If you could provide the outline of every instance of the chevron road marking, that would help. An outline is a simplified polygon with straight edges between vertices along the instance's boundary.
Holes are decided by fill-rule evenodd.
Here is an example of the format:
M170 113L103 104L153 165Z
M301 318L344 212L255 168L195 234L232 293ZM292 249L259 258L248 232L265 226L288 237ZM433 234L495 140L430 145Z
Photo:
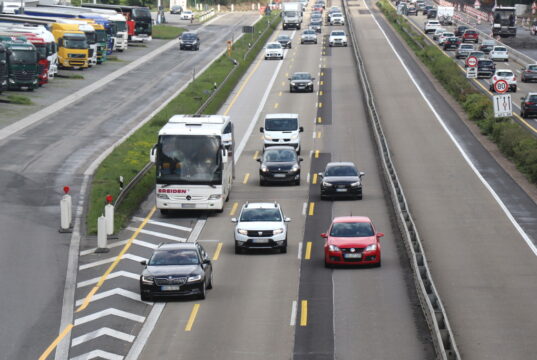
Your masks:
M188 232L192 231L192 228L177 225L164 222L162 222L154 220L150 220L146 223L164 227L171 228L179 230ZM141 217L133 217L133 220L141 222L145 219Z
M126 333L111 329L111 328L104 327L97 330L83 335L73 339L72 342L72 348L83 343L97 338L106 335L121 340L132 343L136 337Z
M101 293L95 294L92 298L90 302L92 302L98 300L115 295L120 295L131 299L137 301L142 302L139 294L131 291L120 288L114 288L116 289L109 290ZM76 306L80 306L84 302L86 298L85 297L76 301ZM152 304L149 302L145 302L143 303Z
M128 227L125 229L135 232L135 231L139 231L139 233L155 236L161 238L167 239L180 242L185 242L187 238L183 238L166 234L154 231L147 230L143 229L140 230L136 228L132 227Z
M127 240L123 240L115 242L108 244L108 248L112 248L117 247L124 245L128 242L128 238ZM90 249L84 250L80 252L80 256L83 256L95 253L95 250L96 252L97 248L92 248Z
M145 321L145 317L134 314L113 308L109 308L80 318L75 320L74 326L76 326L90 322L101 318L106 316L113 315L125 318L134 321L142 323Z
M92 351L87 353L70 359L71 360L90 360L98 358L100 358L108 360L123 360L124 358L123 356L115 354L101 350L94 350Z
M111 273L108 277L108 279L119 277L125 277L130 278L135 280L139 280L140 275L138 274L133 273L125 271L119 271ZM79 288L87 286L92 284L96 284L99 281L100 277L95 278L80 282L77 284L77 288Z
M105 264L114 262L116 259L116 257L113 257L105 259L86 264L80 266L78 270L83 270ZM138 262L148 259L142 257L130 254L126 253L128 254L124 254L122 258L127 259L129 259Z

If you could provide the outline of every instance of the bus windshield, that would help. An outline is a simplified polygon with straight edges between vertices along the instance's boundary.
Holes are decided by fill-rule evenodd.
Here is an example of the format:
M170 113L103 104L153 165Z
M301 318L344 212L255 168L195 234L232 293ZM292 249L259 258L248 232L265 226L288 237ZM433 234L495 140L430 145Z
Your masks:
M136 8L132 10L133 19L138 20L142 20L151 21L151 14L147 8Z
M159 137L159 141L157 149L157 184L191 184L214 185L221 184L222 180L222 150L220 138L216 136L192 135L164 135Z

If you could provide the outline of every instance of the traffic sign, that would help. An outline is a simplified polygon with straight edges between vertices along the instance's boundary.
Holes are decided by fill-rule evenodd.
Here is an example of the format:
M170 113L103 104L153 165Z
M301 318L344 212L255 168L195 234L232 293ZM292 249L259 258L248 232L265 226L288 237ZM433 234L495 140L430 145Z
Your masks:
M477 68L475 67L468 67L466 70L466 77L469 79L473 78L477 78Z
M501 117L511 117L512 115L512 104L511 95L509 94L504 94L502 95L497 95L493 96L494 115L496 118Z
M509 87L509 85L507 82L507 81L500 79L495 82L493 86L494 86L495 93L496 92L502 94L508 91Z
M469 67L473 67L477 66L478 58L474 56L469 56L466 60L466 65Z

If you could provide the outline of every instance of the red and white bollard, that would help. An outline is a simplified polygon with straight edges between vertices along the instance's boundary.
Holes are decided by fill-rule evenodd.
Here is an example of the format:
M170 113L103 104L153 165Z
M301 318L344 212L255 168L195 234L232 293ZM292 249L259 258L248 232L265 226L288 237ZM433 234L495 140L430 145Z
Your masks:
M63 188L64 194L60 202L60 227L59 232L71 232L72 226L72 199L69 193L70 189L68 185Z
M112 201L113 199L111 195L106 195L106 200L107 204L105 206L106 229L106 233L109 237L109 235L113 235L114 231L114 206L112 205Z

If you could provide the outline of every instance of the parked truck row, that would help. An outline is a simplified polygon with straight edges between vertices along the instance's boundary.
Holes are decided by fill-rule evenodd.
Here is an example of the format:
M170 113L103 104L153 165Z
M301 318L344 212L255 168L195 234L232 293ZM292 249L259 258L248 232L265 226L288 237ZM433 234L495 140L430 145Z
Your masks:
M112 52L127 50L129 41L142 41L151 39L152 29L151 15L148 9L143 7L93 4L83 4L83 7L63 6L43 6L24 8L24 14L0 14L0 91L23 89L31 91L45 84L57 74L59 68L82 70L103 63Z

